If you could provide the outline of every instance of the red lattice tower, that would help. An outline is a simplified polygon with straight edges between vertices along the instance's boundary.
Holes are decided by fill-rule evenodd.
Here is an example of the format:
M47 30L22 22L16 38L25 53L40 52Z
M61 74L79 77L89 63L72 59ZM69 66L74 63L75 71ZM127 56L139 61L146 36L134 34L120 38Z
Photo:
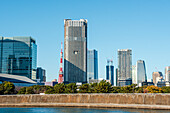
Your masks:
M60 60L60 67L59 74L58 83L63 83L63 67L62 69L63 63L63 58L62 45L62 41L61 43L61 47Z

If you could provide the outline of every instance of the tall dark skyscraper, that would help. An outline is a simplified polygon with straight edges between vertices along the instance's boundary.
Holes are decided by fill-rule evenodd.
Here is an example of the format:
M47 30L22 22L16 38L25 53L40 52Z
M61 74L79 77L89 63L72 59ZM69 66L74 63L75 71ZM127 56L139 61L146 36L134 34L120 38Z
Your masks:
M132 50L128 49L122 49L118 50L118 86L122 86L129 85L132 83Z
M107 62L106 71L106 80L109 80L112 85L114 85L114 70L113 61L112 60L108 60Z
M37 47L36 43L34 39L30 37L0 37L0 51L1 49L0 56L0 73L11 74L25 76L31 79L36 79L36 75L37 61Z
M37 70L36 76L37 74L36 79L39 80L39 82L46 82L46 71L40 67L38 67Z
M89 81L89 79L98 79L98 54L96 50L95 49L93 50L88 50L87 57L87 81Z
M83 19L77 20L65 19L64 22L64 82L67 83L73 83L77 82L86 83L87 81L87 20Z

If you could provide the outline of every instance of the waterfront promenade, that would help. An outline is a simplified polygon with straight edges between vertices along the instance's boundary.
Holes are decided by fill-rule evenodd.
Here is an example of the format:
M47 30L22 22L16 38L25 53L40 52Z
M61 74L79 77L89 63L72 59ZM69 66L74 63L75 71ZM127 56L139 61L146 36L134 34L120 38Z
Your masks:
M104 108L127 108L146 109L163 109L170 110L170 94L148 94L150 93L144 94L136 94L138 93L132 94L131 93L125 94L116 94L111 93L107 94L54 94L40 95L34 94L36 95L1 95L0 98L0 107L85 107Z

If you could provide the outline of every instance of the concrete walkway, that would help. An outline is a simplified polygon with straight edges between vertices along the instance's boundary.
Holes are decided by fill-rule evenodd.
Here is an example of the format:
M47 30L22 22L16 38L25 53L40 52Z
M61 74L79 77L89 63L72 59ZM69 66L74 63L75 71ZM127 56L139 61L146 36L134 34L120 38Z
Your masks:
M113 104L97 103L27 103L13 104L9 103L11 104L6 103L8 104L0 104L0 107L80 107L95 108L123 108L138 109L149 109L164 110L170 110L170 106L168 105L152 105L136 104Z

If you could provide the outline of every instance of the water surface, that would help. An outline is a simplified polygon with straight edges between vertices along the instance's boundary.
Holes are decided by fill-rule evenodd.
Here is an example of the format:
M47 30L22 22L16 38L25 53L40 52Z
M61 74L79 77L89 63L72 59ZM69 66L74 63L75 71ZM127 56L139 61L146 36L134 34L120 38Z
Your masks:
M40 108L0 108L0 113L170 113L170 111L166 110L151 110L135 109L106 109L90 108L74 108L62 107L58 107L44 108L38 107Z

